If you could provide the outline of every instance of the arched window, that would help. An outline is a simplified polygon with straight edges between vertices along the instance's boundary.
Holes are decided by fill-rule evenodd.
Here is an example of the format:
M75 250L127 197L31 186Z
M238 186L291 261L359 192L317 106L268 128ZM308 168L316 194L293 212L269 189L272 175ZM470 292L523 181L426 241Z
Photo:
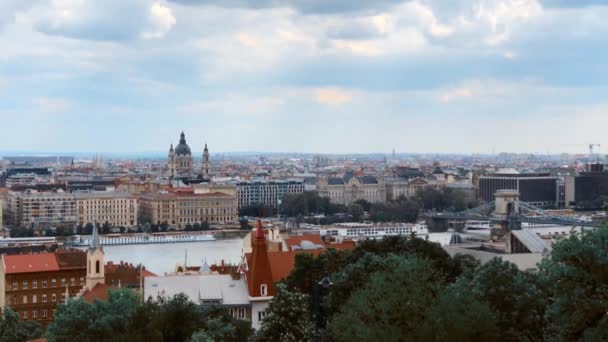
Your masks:
M267 296L267 286L266 284L262 284L260 288L261 296Z
M100 262L98 259L96 262L96 274L99 274L100 272Z

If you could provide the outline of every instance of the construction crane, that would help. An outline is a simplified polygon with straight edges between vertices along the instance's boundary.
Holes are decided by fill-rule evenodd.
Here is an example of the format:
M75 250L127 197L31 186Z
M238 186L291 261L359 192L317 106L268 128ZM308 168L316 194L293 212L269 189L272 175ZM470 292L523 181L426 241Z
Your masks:
M589 152L589 156L591 157L595 154L593 153L594 151L594 147L598 147L598 148L602 145L598 144L588 144Z

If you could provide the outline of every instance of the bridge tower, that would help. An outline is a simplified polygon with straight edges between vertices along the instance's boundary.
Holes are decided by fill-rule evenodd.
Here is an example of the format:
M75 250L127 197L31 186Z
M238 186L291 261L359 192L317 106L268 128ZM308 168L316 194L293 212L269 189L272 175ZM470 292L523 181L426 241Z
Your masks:
M491 239L494 241L503 239L506 234L512 230L521 230L521 222L519 219L520 212L519 201L519 192L516 190L498 190L495 195L495 209L493 216L498 219L491 231Z

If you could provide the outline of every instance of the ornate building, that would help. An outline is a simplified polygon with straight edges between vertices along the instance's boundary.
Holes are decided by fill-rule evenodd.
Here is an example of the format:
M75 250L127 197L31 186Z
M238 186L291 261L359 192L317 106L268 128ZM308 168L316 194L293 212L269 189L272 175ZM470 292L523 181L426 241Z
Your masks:
M317 190L321 197L327 197L334 203L348 205L360 199L373 203L385 203L387 199L387 192L384 177L360 176L355 176L351 173L347 173L342 177L321 177L317 184Z
M179 144L174 149L172 144L171 144L168 156L168 164L169 176L172 178L193 178L197 176L194 170L192 153L190 148L186 141L184 132L181 132ZM205 143L202 159L202 163L201 172L199 177L209 178L210 158L209 149Z
M193 160L191 150L186 141L184 132L182 132L180 136L180 140L178 145L174 149L172 144L171 144L168 157L168 163L169 173L170 177L191 177L193 174Z

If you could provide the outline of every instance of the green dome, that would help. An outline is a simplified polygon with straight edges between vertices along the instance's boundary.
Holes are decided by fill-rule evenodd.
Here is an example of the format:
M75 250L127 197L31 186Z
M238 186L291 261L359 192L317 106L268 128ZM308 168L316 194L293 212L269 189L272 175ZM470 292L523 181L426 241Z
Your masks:
M190 147L189 147L186 142L185 135L182 131L180 138L180 143L176 146L175 150L175 154L178 155L191 155L191 151Z

